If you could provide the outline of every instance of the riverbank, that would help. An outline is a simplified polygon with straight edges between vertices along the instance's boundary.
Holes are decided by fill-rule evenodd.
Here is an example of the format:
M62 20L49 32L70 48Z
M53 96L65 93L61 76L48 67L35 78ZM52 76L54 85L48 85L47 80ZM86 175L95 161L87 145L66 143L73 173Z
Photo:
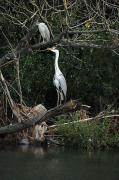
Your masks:
M94 117L90 117L85 113L81 111L78 111L71 114L58 116L54 125L48 126L48 127L47 131L43 134L44 139L43 141L39 141L34 138L33 128L24 130L23 132L13 134L9 134L4 136L0 138L0 144L7 145L25 144L26 145L44 145L44 143L47 147L49 145L54 144L66 147L66 148L75 149L80 149L78 150L84 149L88 151L98 150L119 149L119 115L117 114L109 114L107 111L105 114L98 116Z

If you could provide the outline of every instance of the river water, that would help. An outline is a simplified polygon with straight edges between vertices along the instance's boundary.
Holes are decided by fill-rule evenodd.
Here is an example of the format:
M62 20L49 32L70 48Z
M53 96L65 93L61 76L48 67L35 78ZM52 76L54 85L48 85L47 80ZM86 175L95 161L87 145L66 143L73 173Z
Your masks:
M119 152L90 152L65 150L61 148L55 148L53 147L46 149L39 147L33 147L21 146L19 147L13 148L9 147L0 149L0 180L119 180Z

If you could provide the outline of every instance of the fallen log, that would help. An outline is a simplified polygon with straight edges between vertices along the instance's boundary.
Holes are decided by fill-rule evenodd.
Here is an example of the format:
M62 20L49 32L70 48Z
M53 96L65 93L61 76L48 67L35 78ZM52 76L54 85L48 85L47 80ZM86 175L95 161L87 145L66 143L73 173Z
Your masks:
M70 112L72 112L82 109L89 109L90 107L91 106L83 105L78 101L80 100L71 100L67 102L67 103L57 107L51 109L46 112L46 111L43 112L39 114L39 112L37 115L30 117L32 116L28 116L27 115L26 120L24 116L24 121L13 124L8 125L0 128L0 135L10 134L12 133L16 133L28 128L29 128L35 125L36 124L40 123L49 119L52 117L53 117L63 114Z

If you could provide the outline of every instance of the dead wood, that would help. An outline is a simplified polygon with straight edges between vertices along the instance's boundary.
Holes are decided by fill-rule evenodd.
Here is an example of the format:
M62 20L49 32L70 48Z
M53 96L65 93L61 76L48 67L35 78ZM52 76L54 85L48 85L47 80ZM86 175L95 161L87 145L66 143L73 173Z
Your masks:
M71 100L69 101L65 104L51 109L47 111L46 110L44 107L44 111L42 108L42 114L41 111L34 114L33 107L30 112L31 113L26 114L26 116L22 116L24 119L24 121L9 125L5 126L0 128L0 135L5 134L7 134L19 132L24 129L30 128L31 127L38 123L40 123L49 119L52 117L53 117L70 112L73 112L78 110L82 108L85 109L89 109L90 107L91 106L83 105L78 101L80 100Z
M67 126L67 125L80 123L85 122L90 122L95 121L100 119L103 120L101 119L106 119L111 118L113 122L114 118L117 118L119 121L119 114L111 114L109 115L102 115L89 118L82 119L75 121L65 123L61 124L55 125L50 126L50 130L53 129L55 130L53 131L57 131L58 128L63 126Z

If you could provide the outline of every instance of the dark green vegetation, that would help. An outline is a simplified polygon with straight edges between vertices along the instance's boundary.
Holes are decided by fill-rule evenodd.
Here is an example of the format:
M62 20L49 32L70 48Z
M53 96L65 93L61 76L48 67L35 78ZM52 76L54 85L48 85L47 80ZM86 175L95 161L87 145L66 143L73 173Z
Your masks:
M114 106L118 106L119 86L119 58L115 55L108 51L100 50L94 50L91 53L88 49L86 50L80 50L82 54L80 56L80 52L77 51L75 54L76 59L72 57L72 54L67 54L63 51L60 52L59 65L67 80L68 92L67 98L77 99L78 98L85 104L91 105L95 112L101 110L107 106L114 103ZM31 57L25 57L20 64L21 82L23 94L23 98L28 105L32 105L40 103L45 101L45 96L47 92L48 88L52 88L53 86L54 63L54 59L51 54L43 53L39 56L38 54ZM4 73L6 77L6 79L14 81L13 86L17 87L15 81L16 71L11 64L11 68L7 69ZM17 97L15 93L13 97ZM73 49L71 52L73 53Z
M64 147L72 148L76 148L89 150L93 150L97 149L100 150L107 149L111 149L115 148L119 149L119 142L118 123L118 119L114 118L115 119L110 118L107 118L103 119L96 119L90 122L84 122L74 123L66 125L61 126L58 131L58 133L62 134L63 138L62 136L61 144L63 144L66 146ZM76 116L78 115L76 114L71 118L76 121L80 119ZM66 118L65 118L60 121L62 122L67 122L70 120Z
M59 63L60 67L65 75L67 81L68 89L68 99L72 98L73 100L78 98L85 104L91 105L94 110L97 111L101 110L108 105L111 104L117 105L118 98L119 92L119 70L118 72L119 64L119 58L107 51L99 50L95 50L91 53L87 48L87 51L82 51L82 56L79 60L71 58L70 53L68 56L61 49ZM44 54L36 55L33 57L27 57L22 61L20 65L21 75L21 80L23 95L24 99L27 104L32 105L37 104L41 102L45 102L45 96L48 89L53 87L54 62L54 60L52 56L46 53L42 53ZM14 80L16 72L12 66L7 75L10 79ZM80 57L80 53L78 52L74 55L78 58ZM8 73L8 68L7 71ZM15 81L14 84L15 86Z

